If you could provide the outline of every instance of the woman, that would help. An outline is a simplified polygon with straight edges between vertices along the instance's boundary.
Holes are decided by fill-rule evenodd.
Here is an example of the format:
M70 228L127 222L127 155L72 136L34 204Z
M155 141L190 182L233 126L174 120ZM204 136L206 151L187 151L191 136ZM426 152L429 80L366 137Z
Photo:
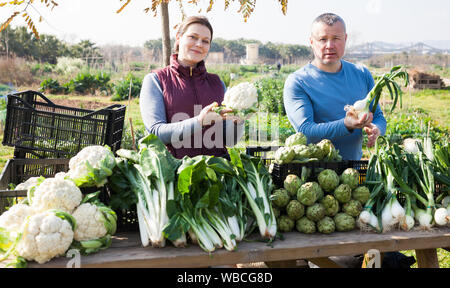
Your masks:
M206 155L223 156L227 154L226 145L234 145L240 137L236 135L234 122L226 119L226 113L232 110L225 110L220 114L214 113L211 109L223 101L226 87L217 75L206 72L204 60L209 51L213 34L213 29L207 18L200 16L193 16L186 19L180 26L176 36L175 51L171 58L170 65L164 68L155 71L145 76L140 95L140 108L143 121L148 132L156 135L165 143L171 153L177 158L186 156ZM242 120L238 128L241 136L243 131Z

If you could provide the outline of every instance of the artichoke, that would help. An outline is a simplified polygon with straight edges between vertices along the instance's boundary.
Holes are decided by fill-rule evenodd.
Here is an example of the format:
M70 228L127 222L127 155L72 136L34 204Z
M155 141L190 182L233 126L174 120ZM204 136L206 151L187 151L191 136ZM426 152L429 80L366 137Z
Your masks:
M335 223L333 219L331 217L325 216L324 218L317 222L317 229L320 233L329 234L335 231L336 227L335 228Z
M324 139L322 140L315 145L319 148L320 148L320 152L317 152L317 155L321 156L317 158L322 159L331 154L335 149L334 145L332 143L329 139Z
M353 200L351 200L343 205L342 210L344 212L349 215L353 217L357 217L362 212L363 208L360 202L352 199Z
M289 193L291 197L296 197L298 191L303 182L301 180L297 175L293 174L288 174L284 181L284 187Z
M360 174L357 169L352 168L348 168L344 170L340 177L340 181L341 183L349 185L352 190L358 187L359 184Z
M342 231L340 232L346 231L350 231L354 229L356 225L356 223L355 219L351 216L345 213L341 212L334 216L334 220L337 232L338 231Z
M285 141L285 146L291 147L295 145L306 145L307 141L307 137L302 133L300 132L298 132L294 134L289 136Z
M271 199L272 199L272 203L277 207L280 208L284 208L289 202L290 198L289 194L287 190L280 188L282 189L277 189L273 191Z
M296 227L297 231L308 234L311 234L315 232L316 230L316 226L315 222L310 220L305 216L296 221Z
M317 179L322 189L326 192L332 192L339 184L339 177L337 173L333 170L329 169L325 169L318 174Z
M278 230L281 232L288 232L292 231L295 225L295 221L291 219L286 215L281 215L278 220L277 222L278 226Z
M295 155L294 158L295 159L299 159L299 160L303 159L307 159L310 158L311 151L307 145L299 144L292 146L292 150L293 150Z
M287 216L293 220L297 220L301 218L304 215L305 211L305 207L297 200L291 200L288 204L286 208L286 212Z
M325 207L320 203L316 203L311 206L308 206L306 209L306 217L312 221L316 222L320 220L324 217L325 217Z
M327 195L321 200L321 204L325 207L325 215L328 216L335 216L339 211L339 202L331 195Z
M318 158L316 159L321 160L323 157L322 150L316 145L312 144L308 144L308 146L310 158Z
M297 196L297 200L302 204L307 206L311 206L312 205L323 196L323 192L320 186L317 182L306 182L306 183L302 185L298 191Z
M275 151L274 158L276 163L281 164L285 164L289 163L293 160L295 155L294 150L289 147L280 147Z
M352 199L358 200L363 206L368 200L370 196L370 190L365 186L360 186L358 187L352 191Z
M343 204L348 202L351 200L352 192L350 186L346 184L340 184L334 191L334 196L339 202Z

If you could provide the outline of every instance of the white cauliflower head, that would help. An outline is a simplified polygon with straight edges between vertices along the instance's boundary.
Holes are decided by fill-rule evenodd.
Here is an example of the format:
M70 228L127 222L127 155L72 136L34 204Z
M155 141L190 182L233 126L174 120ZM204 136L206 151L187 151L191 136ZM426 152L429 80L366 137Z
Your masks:
M30 177L30 178L23 182L19 184L15 187L15 190L27 190L39 184L45 178L41 177Z
M249 109L255 106L258 100L258 95L256 87L252 84L248 82L244 82L232 87L227 90L224 96L223 105L236 111L241 110Z
M45 211L45 212L33 215L24 224L22 237L17 245L16 250L18 255L30 261L33 260L41 264L47 262L53 258L64 254L70 246L73 240L74 233L72 224L68 221L56 216L54 212L50 211Z
M92 146L88 146L84 148L69 160L69 170L66 175L70 178L80 187L95 187L93 186L102 187L107 181L107 177L112 175L112 170L115 165L115 156L107 146L94 145Z
M81 190L77 187L73 181L60 178L47 178L36 188L32 202L31 206L37 213L42 212L49 209L59 209L64 211L68 213L72 213L77 206L80 205L82 198L82 194Z
M82 241L100 238L106 235L107 231L104 223L106 220L102 213L95 204L87 203L83 203L73 212L72 216L76 219L77 227L75 231L74 238L77 241Z
M33 210L30 206L23 204L15 204L6 211L0 216L0 227L2 227L9 231L20 232L22 225L27 217L33 215Z

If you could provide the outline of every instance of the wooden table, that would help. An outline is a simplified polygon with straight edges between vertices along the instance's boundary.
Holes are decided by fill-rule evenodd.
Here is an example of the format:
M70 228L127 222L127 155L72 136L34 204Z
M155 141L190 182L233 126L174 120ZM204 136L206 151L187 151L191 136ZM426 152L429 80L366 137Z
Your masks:
M450 247L450 227L423 231L395 231L385 234L370 233L357 231L345 232L336 232L329 235L318 234L308 235L295 232L285 233L284 240L276 240L270 245L260 242L239 242L237 251L229 252L224 249L218 249L209 255L197 246L191 245L186 248L176 248L169 244L162 248L142 247L140 241L138 233L120 233L115 235L112 246L108 249L88 256L81 256L81 267L116 267L120 268L131 267L206 267L242 263L284 261L288 263L296 259L308 259L315 263L323 263L323 267L330 267L327 257L332 256L365 254L369 249L376 249L382 252L409 250L416 250L418 267L439 267L437 257L436 248ZM60 257L42 265L32 262L28 263L28 267L66 267L70 258Z

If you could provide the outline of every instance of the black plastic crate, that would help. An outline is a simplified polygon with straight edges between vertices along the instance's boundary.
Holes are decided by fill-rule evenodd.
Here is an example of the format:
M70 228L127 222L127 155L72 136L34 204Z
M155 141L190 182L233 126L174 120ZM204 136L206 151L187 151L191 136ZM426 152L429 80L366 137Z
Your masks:
M7 111L3 141L3 145L16 147L15 156L21 158L57 158L69 158L73 156L86 146L95 145L108 145L113 152L120 148L124 126L126 106L117 104L96 110L92 110L63 106L55 104L41 93L36 91L29 90L8 95Z
M280 147L278 146L247 146L246 149L246 154L252 156L256 157L260 157L263 162L266 166L269 166L273 161L274 160L269 153L273 153Z
M325 169L330 169L335 171L339 176L346 168L354 168L359 172L360 176L360 184L364 183L367 172L368 165L368 161L364 160L356 161L352 160L350 161L328 162L315 161L306 163L292 163L282 164L274 163L272 171L272 177L274 184L278 187L282 187L285 178L290 174L294 174L300 177L303 166L304 167L310 168L311 172L309 176L308 180L312 179L316 179L318 173Z

